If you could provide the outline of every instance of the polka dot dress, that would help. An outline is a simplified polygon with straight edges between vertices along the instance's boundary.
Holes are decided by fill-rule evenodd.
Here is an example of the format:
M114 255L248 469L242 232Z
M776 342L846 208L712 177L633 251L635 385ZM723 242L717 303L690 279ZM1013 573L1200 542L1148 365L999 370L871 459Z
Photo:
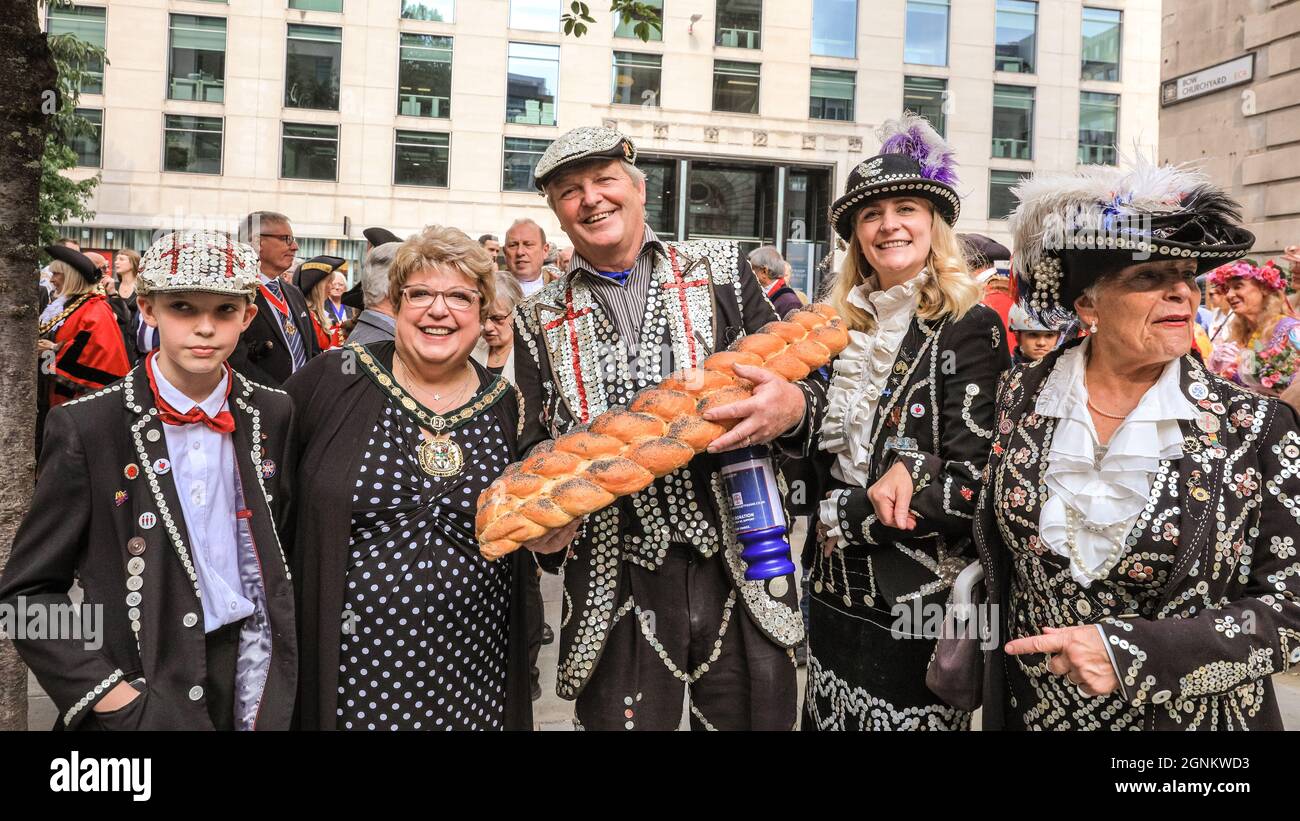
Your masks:
M510 580L509 562L487 563L479 554L473 534L477 495L510 463L505 437L490 409L451 434L466 458L460 474L445 479L428 476L420 469L416 450L421 440L415 421L390 402L365 445L354 495L341 644L337 718L339 729L380 730L501 730L504 719Z

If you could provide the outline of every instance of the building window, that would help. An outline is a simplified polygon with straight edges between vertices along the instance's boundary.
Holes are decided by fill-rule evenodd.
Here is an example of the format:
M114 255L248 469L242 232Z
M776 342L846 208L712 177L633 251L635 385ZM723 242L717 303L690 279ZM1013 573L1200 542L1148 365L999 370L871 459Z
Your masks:
M995 70L1000 71L1033 74L1036 69L1036 23L1037 3L1023 0L997 0L996 17Z
M635 23L625 20L621 14L616 19L616 25L613 36L620 38L633 38L640 39L635 32ZM658 11L661 25L663 21L663 0L649 0L641 3ZM662 41L662 30L649 26L649 41Z
M222 169L223 120L219 117L207 117L167 114L164 118L164 152L163 171L172 172L211 174L220 174Z
M646 193L645 216L646 222L660 239L670 240L675 238L677 230L678 164L675 160L639 160L636 166L646 174Z
M333 181L337 180L338 126L298 123L283 123L281 178Z
M716 13L715 44L721 46L755 49L761 49L762 0L716 0Z
M815 119L850 121L854 120L855 72L849 71L812 68L811 75L810 108L809 117Z
M71 147L76 155L76 166L97 168L102 166L102 109L75 108L75 114L85 120L90 126L87 132L75 135L71 141Z
M811 51L813 55L852 58L856 55L856 22L857 0L814 0L813 10Z
M556 32L560 31L561 0L509 0L509 28L537 31Z
M289 8L293 9L341 13L343 10L343 0L289 0Z
M940 135L946 137L945 101L947 96L947 79L915 76L904 76L904 109L925 118Z
M1085 80L1116 81L1120 80L1120 65L1122 14L1119 10L1084 7L1082 25L1082 66L1081 77Z
M400 17L406 19L454 23L454 0L402 0Z
M1019 181L1029 175L1025 172L990 170L988 219L993 220L1006 219L1016 206L1017 201L1011 190Z
M638 105L645 107L657 107L661 105L660 100L662 65L662 56L654 54L615 51L613 61L613 75L611 104Z
M445 188L448 184L449 154L449 134L398 130L395 135L394 184Z
M296 108L338 110L339 99L341 50L342 33L340 28L308 25L288 24L285 90L285 107Z
M106 9L102 7L76 6L56 6L50 3L47 21L48 34L68 34L83 42L103 49L105 45ZM85 75L81 82L79 91L83 94L103 94L104 63L102 57L91 57L80 66Z
M223 103L226 35L226 20L222 18L172 14L170 18L170 57L168 98Z
M760 64L734 61L716 60L714 64L713 97L712 109L716 111L755 114L759 114Z
M542 154L550 144L551 140L526 138L504 137L504 148L502 188L505 191L535 191L533 172Z
M995 84L993 102L992 156L996 158L1022 159L1027 160L1032 159L1033 119L1034 111L1034 88L1025 86Z
M518 43L511 42L508 49L507 90L507 122L540 125L556 125L555 102L558 86L559 46Z
M1115 165L1118 140L1119 95L1081 91L1080 101L1078 163L1091 164Z
M452 37L403 33L400 37L399 86L399 114L406 116L445 118L450 116L451 65L453 41Z
M906 6L904 62L913 64L947 66L949 0L908 0Z
M776 171L774 167L756 167L747 165L692 161L689 169L687 225L689 237L721 237L739 241L744 254L758 245L773 243L775 233Z

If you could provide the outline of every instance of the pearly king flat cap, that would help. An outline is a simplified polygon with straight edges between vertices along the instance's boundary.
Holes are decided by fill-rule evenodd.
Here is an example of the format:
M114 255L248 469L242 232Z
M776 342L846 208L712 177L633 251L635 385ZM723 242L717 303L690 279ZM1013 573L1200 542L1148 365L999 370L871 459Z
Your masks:
M259 282L259 261L257 253L247 244L233 240L225 233L207 230L189 230L169 234L156 241L144 254L138 276L138 291L143 297L158 293L192 291L243 296L251 300L255 298Z
M637 153L636 147L629 138L615 130L601 126L585 126L570 130L551 143L540 158L534 170L534 181L537 189L543 192L546 179L560 169L577 162L600 158L623 159L635 164Z

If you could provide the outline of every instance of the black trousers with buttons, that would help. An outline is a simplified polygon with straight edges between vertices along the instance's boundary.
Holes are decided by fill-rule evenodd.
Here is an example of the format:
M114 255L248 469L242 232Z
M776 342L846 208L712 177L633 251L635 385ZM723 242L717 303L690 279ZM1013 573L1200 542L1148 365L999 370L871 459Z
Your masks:
M690 545L671 545L665 561L655 572L624 562L622 588L633 596L636 606L613 626L597 666L576 702L576 719L587 730L676 730L681 724L685 698L692 729L743 730L793 730L798 706L796 671L792 653L769 640L750 619L738 597L727 607L733 592L721 552L705 559ZM681 676L695 678L688 685ZM719 645L725 617L727 624Z

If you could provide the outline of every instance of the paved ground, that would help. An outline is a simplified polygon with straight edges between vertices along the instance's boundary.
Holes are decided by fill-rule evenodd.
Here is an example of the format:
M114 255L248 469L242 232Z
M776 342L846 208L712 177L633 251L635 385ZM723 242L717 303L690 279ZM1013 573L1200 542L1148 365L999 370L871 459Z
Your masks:
M557 632L557 641L542 648L539 660L543 696L534 704L535 727L540 730L573 730L573 702L560 699L555 693L556 670L558 661L558 629L560 622L562 583L558 576L547 574L542 578L542 589L547 621ZM1278 675L1274 680L1286 728L1300 730L1300 677L1292 675ZM29 673L29 728L34 729L49 729L57 718L57 710ZM798 672L801 697L805 681L805 670L801 667Z
M557 641L542 648L539 658L543 696L534 705L535 726L539 730L573 730L573 703L559 698L555 693L555 682L558 659L558 627L560 622L562 583L558 576L547 574L542 578L542 591L547 621L557 633ZM1274 677L1274 683L1281 708L1284 724L1287 729L1300 730L1300 675L1279 675ZM806 675L805 668L799 668L798 675L801 708ZM801 530L796 526L795 543L802 542ZM977 712L974 724L978 730L979 716ZM689 729L684 718L682 729Z

